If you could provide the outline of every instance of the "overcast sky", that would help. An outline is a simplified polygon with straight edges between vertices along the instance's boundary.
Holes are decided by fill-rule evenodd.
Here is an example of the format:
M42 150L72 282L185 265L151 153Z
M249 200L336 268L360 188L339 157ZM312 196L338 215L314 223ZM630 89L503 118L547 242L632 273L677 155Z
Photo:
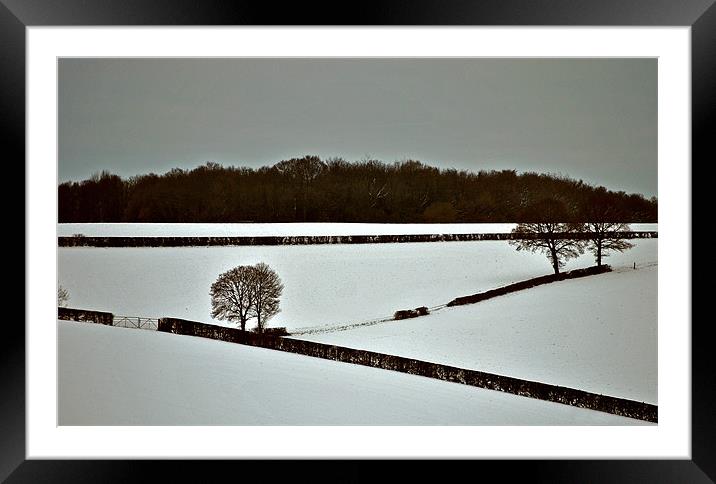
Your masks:
M315 154L323 158L338 156L352 161L370 157L386 161L416 159L435 166L474 170L497 169L559 173L612 189L657 195L657 60L648 59L60 59L59 64L59 181L83 179L104 169L124 177L151 172L162 173L174 167L193 168L208 161L255 167L272 164L287 158Z

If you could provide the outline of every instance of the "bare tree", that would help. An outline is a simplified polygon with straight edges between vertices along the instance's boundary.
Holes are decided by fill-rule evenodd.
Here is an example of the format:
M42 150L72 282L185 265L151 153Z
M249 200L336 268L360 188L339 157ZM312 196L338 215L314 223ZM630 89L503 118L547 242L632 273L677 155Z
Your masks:
M245 331L247 321L254 316L254 266L238 266L220 275L211 287L210 292L212 306L211 317L240 323L241 330Z
M624 223L601 221L603 222L589 222L584 224L585 230L590 233L590 237L588 241L589 250L594 254L596 265L601 267L603 258L608 256L609 251L617 251L622 252L633 247L633 244L624 239L624 232L630 231L629 225Z
M555 274L559 274L560 270L568 259L575 258L584 252L584 241L579 239L575 234L583 230L581 224L569 222L573 217L565 202L555 197L541 199L526 208L524 216L529 223L520 223L511 231L517 237L509 242L519 250L526 250L545 253L554 270Z
M620 207L615 204L604 187L598 187L588 198L583 210L583 218L590 221L584 224L584 230L590 234L587 243L590 251L594 254L596 265L601 266L603 257L607 257L610 250L622 252L633 247L633 244L624 239L624 233L631 230L628 224L619 221L628 217Z
M551 222L538 222L534 223L520 223L511 232L521 238L509 240L510 245L515 246L518 251L526 250L545 253L550 262L556 275L560 270L568 259L574 258L584 253L584 241L569 237L579 231L579 224Z
M62 285L58 285L58 306L61 307L66 307L68 302L70 298L69 293L66 288L65 289Z
M277 273L264 263L259 263L253 266L238 266L220 275L211 287L210 293L212 304L212 317L239 323L242 331L246 331L246 323L253 318L257 318L257 325L260 333L270 318L279 312L279 300L283 287Z
M305 156L302 158L293 158L289 160L284 160L274 165L274 169L283 175L288 177L298 184L302 197L302 203L303 221L307 220L308 195L311 190L311 187L314 181L326 167L325 163L321 161L319 157L315 156ZM294 216L297 216L297 195L294 193Z
M282 293L284 287L277 273L265 263L258 263L254 268L254 309L257 319L257 328L259 332L262 332L268 320L280 311L279 304L279 299Z

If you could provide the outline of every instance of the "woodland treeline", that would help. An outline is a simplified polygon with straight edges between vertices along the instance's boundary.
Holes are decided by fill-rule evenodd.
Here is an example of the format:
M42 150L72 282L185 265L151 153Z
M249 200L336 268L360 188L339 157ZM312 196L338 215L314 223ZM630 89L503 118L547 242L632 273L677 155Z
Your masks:
M315 156L306 156L255 169L244 167L227 167L211 162L190 170L176 168L162 175L152 174L134 176L126 179L105 171L80 182L66 182L58 185L59 222L368 222L384 223L511 222L533 222L543 219L545 202L549 201L550 213L562 221L594 221L595 213L625 222L657 222L657 200L637 194L611 191L560 175L516 172L511 170L473 172L453 169L440 169L415 161L386 163L376 160L349 162L338 158L323 160Z

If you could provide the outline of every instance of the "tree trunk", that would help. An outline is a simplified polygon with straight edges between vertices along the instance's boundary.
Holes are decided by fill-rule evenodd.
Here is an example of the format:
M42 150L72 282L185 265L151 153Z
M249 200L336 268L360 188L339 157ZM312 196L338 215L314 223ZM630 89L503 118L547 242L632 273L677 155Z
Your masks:
M244 332L245 332L246 320L242 320L240 323L241 327L241 331Z
M555 274L559 274L559 260L557 254L555 250L552 250L551 253L552 263Z
M260 309L258 310L257 311L257 327L258 333L262 333L261 318L261 313Z
M602 244L601 240L597 242L597 266L600 267L601 267L602 263L601 264L602 258Z

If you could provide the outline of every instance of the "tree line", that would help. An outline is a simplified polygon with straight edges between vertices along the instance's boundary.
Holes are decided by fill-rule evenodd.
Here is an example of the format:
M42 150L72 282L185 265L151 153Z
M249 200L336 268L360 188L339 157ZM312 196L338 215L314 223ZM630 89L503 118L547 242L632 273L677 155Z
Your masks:
M211 162L190 170L175 168L162 175L153 174L139 175L125 179L103 170L86 180L65 182L58 186L59 223L82 222L374 222L379 223L534 222L535 209L547 200L559 206L569 221L587 221L595 203L608 206L614 217L630 222L657 222L657 200L641 195L609 190L556 174L518 173L514 170L471 171L436 168L414 160L390 163L369 159L352 163L340 158L322 160L316 156L305 156L258 168L224 166Z

